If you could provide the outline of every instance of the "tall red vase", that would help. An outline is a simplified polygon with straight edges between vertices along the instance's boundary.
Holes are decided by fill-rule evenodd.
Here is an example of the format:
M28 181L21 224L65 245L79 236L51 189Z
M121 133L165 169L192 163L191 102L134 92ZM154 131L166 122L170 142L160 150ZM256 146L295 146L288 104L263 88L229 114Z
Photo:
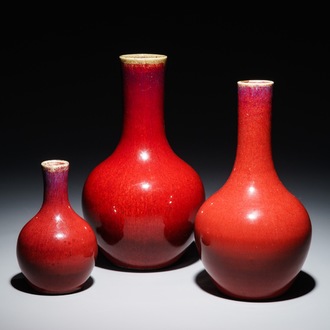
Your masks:
M89 278L94 267L98 251L97 240L92 227L72 209L68 196L68 180L69 162L64 160L49 160L41 162L44 184L44 199L41 207L34 217L24 225L19 234L16 247L17 259L21 270L31 287L42 293L51 294L63 294L70 293L80 290Z
M120 267L141 270L159 269L171 265L181 257L193 240L193 229L196 212L205 199L204 187L200 177L194 169L174 153L167 140L164 124L164 78L167 56L159 54L128 54L120 56L123 78L124 119L122 135L114 152L92 170L85 182L82 195L82 205L85 218L94 226L100 248L104 255L114 264Z
M231 173L225 184L205 201L197 213L195 225L195 240L203 265L217 287L222 293L235 298L247 300L259 300L275 298L287 291L302 268L310 247L312 232L310 218L305 208L299 200L287 190L280 180L274 167L271 148L271 119L273 91L273 82L265 80L247 80L238 82L238 138L235 162Z

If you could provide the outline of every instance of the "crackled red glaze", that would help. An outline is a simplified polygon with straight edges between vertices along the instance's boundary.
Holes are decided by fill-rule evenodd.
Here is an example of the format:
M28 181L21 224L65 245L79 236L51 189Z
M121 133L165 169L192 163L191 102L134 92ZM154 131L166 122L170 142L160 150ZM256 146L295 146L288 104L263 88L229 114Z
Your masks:
M114 152L91 171L85 183L82 196L82 203L84 215L94 227L97 235L99 247L110 261L120 267L144 270L162 268L172 264L179 259L193 240L193 229L196 212L205 199L204 189L201 179L194 169L174 153L169 144L165 135L163 106L164 90L164 75L166 56L154 54L130 54L120 56L123 76L124 116L122 136Z
M42 162L42 167L44 182L44 198L42 206L35 216L26 223L20 232L17 241L17 259L22 273L33 288L42 293L53 294L64 294L79 291L88 279L95 265L98 249L96 237L91 226L72 209L68 197L68 178L69 162L62 160L50 160Z
M284 293L290 287L303 265L309 250L312 231L309 215L300 201L287 190L280 180L274 168L271 149L271 119L273 82L261 80L238 81L238 136L236 157L233 169L226 183L216 192L208 198L198 211L195 223L195 240L203 265L219 290L228 295L238 299L255 300L274 298Z

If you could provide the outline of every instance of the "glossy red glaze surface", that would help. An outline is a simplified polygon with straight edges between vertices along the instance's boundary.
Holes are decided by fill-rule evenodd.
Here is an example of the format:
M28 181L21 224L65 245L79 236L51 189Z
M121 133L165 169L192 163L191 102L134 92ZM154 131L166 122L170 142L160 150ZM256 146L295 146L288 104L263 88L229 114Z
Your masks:
M193 241L193 229L196 212L205 199L204 189L201 179L194 169L174 153L169 144L165 135L163 111L164 75L166 56L149 54L133 54L121 56L124 88L124 119L122 136L114 152L106 159L92 170L85 183L82 196L82 201L84 216L94 226L100 248L109 260L120 267L144 270L161 268L169 265L178 260Z
M76 213L72 208L68 199L68 178L69 162L61 160L42 161L42 168L44 180L44 198L42 206L35 216L27 222L20 232L17 241L17 259L22 272L31 286L41 293L54 294L63 294L78 291L88 279L94 267L98 251L96 236L90 224Z
M226 183L205 201L197 213L195 225L195 239L204 267L220 291L235 298L247 300L258 300L274 298L288 290L302 267L308 253L311 241L312 230L309 216L305 208L299 200L287 190L280 180L274 168L271 149L271 118L273 81L243 81L238 83L238 137L236 157L233 169Z

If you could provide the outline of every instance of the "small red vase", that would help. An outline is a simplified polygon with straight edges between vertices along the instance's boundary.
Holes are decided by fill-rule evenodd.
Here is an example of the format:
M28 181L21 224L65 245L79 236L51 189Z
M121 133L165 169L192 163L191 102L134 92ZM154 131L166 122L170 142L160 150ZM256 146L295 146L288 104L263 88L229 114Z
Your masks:
M46 294L63 294L70 293L80 290L88 279L94 267L98 251L96 236L90 224L76 213L71 207L68 197L68 180L69 162L62 160L49 160L41 162L44 184L44 198L41 208L37 213L21 230L18 237L16 250L18 263L23 274L33 289Z
M169 144L165 134L163 101L164 93L164 73L167 56L155 54L129 54L120 56L123 76L124 115L123 130L119 143L112 154L92 170L85 183L82 195L82 204L84 216L94 227L100 248L108 259L114 264L121 267L142 270L159 269L170 265L179 259L193 240L193 229L196 212L205 199L203 183L194 169L174 153Z
M221 292L232 297L245 300L261 300L275 298L287 291L300 271L308 253L311 241L312 230L309 216L305 208L299 200L289 192L281 182L274 168L271 149L271 119L273 82L265 80L238 81L238 137L236 155L233 169L226 183L205 201L197 213L195 224L195 242L205 269Z

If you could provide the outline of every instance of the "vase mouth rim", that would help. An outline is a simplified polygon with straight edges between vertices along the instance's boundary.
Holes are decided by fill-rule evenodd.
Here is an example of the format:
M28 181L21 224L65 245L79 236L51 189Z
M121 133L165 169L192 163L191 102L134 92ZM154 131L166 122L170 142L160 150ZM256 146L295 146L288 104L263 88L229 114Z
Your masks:
M55 171L67 169L69 167L69 163L67 160L57 159L52 159L48 160L45 160L41 162L41 166L45 169L49 171Z
M274 81L265 79L248 79L246 80L241 80L237 82L238 85L245 86L270 86L274 84Z
M134 64L139 63L137 64L150 63L162 63L166 61L167 57L167 56L163 54L145 53L133 53L131 54L124 54L119 56L120 60L124 63Z

